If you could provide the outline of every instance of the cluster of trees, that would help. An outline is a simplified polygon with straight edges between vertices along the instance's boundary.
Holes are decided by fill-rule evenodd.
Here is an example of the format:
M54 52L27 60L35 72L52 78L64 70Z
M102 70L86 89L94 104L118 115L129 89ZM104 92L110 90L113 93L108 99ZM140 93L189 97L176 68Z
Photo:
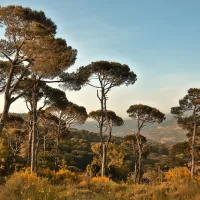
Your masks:
M136 81L136 76L127 65L121 65L120 63L103 61L95 62L87 66L83 67L72 73L67 73L66 70L74 64L78 51L67 45L65 40L61 38L56 38L56 25L51 19L47 18L43 12L34 11L29 8L24 8L20 6L9 6L0 8L0 23L5 29L5 37L0 42L1 55L2 59L0 65L1 74L0 92L4 94L4 104L0 122L0 133L3 132L9 117L9 111L11 104L20 98L24 98L27 107L29 111L26 121L28 125L29 140L28 145L28 162L31 167L31 172L35 172L37 164L37 155L39 144L40 127L39 123L47 124L52 126L52 131L55 132L57 139L56 146L57 152L59 145L61 136L68 131L70 127L80 123L84 123L88 116L85 108L76 105L68 101L64 92L60 89L52 88L48 83L60 82L63 87L74 90L79 90L83 85L88 84L100 89L100 95L97 89L97 95L101 103L100 121L99 126L102 145L102 176L104 176L104 171L106 159L106 151L107 147L103 138L103 127L106 122L110 137L106 143L110 143L113 119L108 117L106 105L107 95L111 88L124 84L132 84ZM98 79L101 87L92 85L91 81L94 77ZM57 167L57 159L55 159L55 171ZM39 102L44 104L39 107ZM119 120L117 123L120 125Z
M157 109L146 105L139 104L130 106L127 111L128 116L136 121L136 128L131 132L134 134L126 136L124 141L119 144L112 142L112 131L114 126L119 126L123 125L123 119L117 115L114 111L109 110L107 104L109 93L114 87L133 85L137 81L137 76L128 66L116 62L100 61L93 62L86 66L80 67L76 72L68 73L66 70L74 64L77 56L77 50L68 45L64 38L56 38L56 26L54 22L45 16L44 12L40 12L19 6L0 7L0 24L5 30L4 38L0 40L0 54L1 58L0 65L0 91L4 96L4 103L0 121L1 151L1 155L7 154L7 164L10 165L20 157L22 166L31 166L31 172L36 172L38 166L49 167L57 172L63 165L79 166L78 168L84 170L87 164L92 163L87 167L88 171L96 174L100 173L102 177L108 174L106 170L113 169L113 166L121 166L128 154L134 166L135 182L140 183L144 172L143 159L148 155L147 140L141 133L143 127L150 123L160 123L165 119L165 115ZM172 113L177 116L178 124L188 131L189 142L187 148L189 153L188 156L187 166L189 167L190 157L191 155L191 176L193 176L195 171L195 159L197 156L197 149L196 144L198 139L199 121L200 89L190 89L185 97L179 102L180 106L172 108ZM88 114L84 107L68 101L65 92L61 89L78 90L87 85L96 88L96 94L100 104L100 109L93 111ZM73 132L71 128L78 124L84 123L88 117L94 120L98 129L99 139L93 143L83 140L72 138L69 136ZM19 98L24 99L27 109L30 111L22 116L9 113L10 107ZM60 89L51 87L51 83L59 83ZM127 146L123 144L128 144L130 148L127 155ZM87 161L85 163L83 157L84 155ZM81 167L80 160L84 163ZM79 146L75 148L70 145ZM188 116L183 116L185 112ZM2 163L6 164L2 158Z
M77 51L68 45L64 39L55 37L56 31L56 25L51 20L47 18L43 12L34 11L29 8L24 8L20 6L9 6L0 8L0 23L5 29L5 37L0 42L1 55L2 59L0 65L0 83L1 93L4 93L4 103L0 123L0 134L8 121L10 105L20 98L24 98L29 111L29 159L31 170L33 173L36 169L38 138L38 113L47 105L54 105L66 107L68 102L64 92L60 90L48 86L45 80L52 80L61 74L72 65L73 65L76 59ZM44 105L40 108L38 104L39 101L43 101Z
M186 96L179 100L179 106L171 108L171 113L175 115L177 119L177 123L184 129L188 131L187 136L189 140L189 145L186 145L186 143L182 143L183 146L190 152L189 161L190 162L191 160L191 167L188 166L188 160L186 163L191 172L191 176L195 176L195 164L197 160L195 159L198 157L198 153L199 151L197 143L199 142L199 131L200 125L199 121L200 117L200 89L196 88L190 88ZM187 160L188 155L185 159Z

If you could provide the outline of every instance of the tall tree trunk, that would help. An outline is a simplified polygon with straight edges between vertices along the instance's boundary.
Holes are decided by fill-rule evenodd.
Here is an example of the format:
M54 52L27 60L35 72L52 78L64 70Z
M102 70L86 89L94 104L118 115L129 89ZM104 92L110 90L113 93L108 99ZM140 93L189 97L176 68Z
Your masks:
M4 98L4 106L3 111L1 115L0 124L0 133L1 135L5 124L6 119L8 116L9 111L11 103L12 103L10 96L10 89L12 81L14 71L15 67L14 63L11 63L11 67L9 72L7 81L5 89Z
M32 137L31 146L31 173L35 172L36 169L35 164L35 149L36 135L36 127L34 123L33 124L33 130L32 135L31 139ZM34 115L36 114L33 114L33 121L36 121L34 120L35 116Z
M103 115L104 107L104 97L103 99L104 95L103 97L104 93L104 89L102 88L100 101L101 105L101 112L102 110L101 120L99 126L99 132L101 140L101 177L104 177L105 175L105 160L106 158L105 155L106 157L105 152L105 143L103 137L103 133L104 117L104 113Z
M138 160L136 160L134 166L135 178L134 183L136 184L137 183L138 173Z
M44 133L43 142L43 147L44 159L46 155L45 156L46 152L46 133Z
M102 147L102 157L101 162L102 160L101 167L101 177L104 177L105 175L106 160L106 144L103 144Z
M140 135L136 136L137 140L138 150L138 184L140 184L142 175L142 151L141 142L139 136Z
M139 160L135 159L134 166L134 174L135 172L134 183L136 184L137 183L138 171L138 161ZM136 148L135 145L134 140L131 140L131 143L134 157L135 156L137 156L136 152Z
M58 172L58 152L59 148L60 138L58 137L56 141L56 146L55 159L55 173Z
M142 183L141 182L142 174L142 154L140 149L139 151L138 164L138 184Z
M195 176L194 175L195 169L195 144L196 140L195 142L196 138L196 114L194 111L194 121L193 134L192 139L191 154L192 159L191 164L191 177Z
M59 123L57 128L57 132L56 145L55 160L55 170L54 168L56 174L57 171L58 173L59 168L58 167L58 154L60 142L60 140L62 132L62 119L61 114L59 118Z
M105 114L105 118L107 125L108 136L107 143L104 143L102 147L102 154L103 152L102 159L102 168L101 175L102 177L105 176L105 170L107 163L107 151L111 140L112 134L112 120L110 120L108 119L107 110L107 100L106 95L103 87L102 90L102 112L103 110L102 117L104 112Z
M8 117L10 106L11 104L8 97L5 96L4 99L4 107L3 111L1 115L0 124L0 134L1 134L5 125L5 122Z
M37 84L35 84L33 89L32 92L32 102L33 108L32 113L33 111L32 116L32 122L33 128L32 135L31 152L31 173L35 172L36 170L36 161L37 157L36 159L37 152L36 154L37 135L38 128L37 125Z
M35 148L35 157L34 155L35 161L34 160L35 163L35 171L37 171L37 158L39 146L39 138L38 129L38 125L37 123L36 128L37 132L36 130L36 135Z
M33 135L32 126L32 120L29 121L31 121L29 125L30 126L29 129L29 133L28 148L28 158L27 165L30 166L31 166L31 156L32 142L32 133Z

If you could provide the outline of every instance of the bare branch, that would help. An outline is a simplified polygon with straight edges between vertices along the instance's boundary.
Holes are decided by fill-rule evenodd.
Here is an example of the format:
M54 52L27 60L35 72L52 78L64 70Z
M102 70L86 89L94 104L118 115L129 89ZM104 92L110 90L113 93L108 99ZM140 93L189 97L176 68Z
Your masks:
M10 97L12 94L15 90L18 85L26 73L28 69L28 67L26 67L19 78L17 82L12 86L11 85L12 88L10 92Z
M6 53L2 52L2 53L13 65L13 61L11 59Z
M12 97L11 100L13 102L20 98L28 91L38 82L39 82L39 79L35 81L27 88L20 94L15 97Z

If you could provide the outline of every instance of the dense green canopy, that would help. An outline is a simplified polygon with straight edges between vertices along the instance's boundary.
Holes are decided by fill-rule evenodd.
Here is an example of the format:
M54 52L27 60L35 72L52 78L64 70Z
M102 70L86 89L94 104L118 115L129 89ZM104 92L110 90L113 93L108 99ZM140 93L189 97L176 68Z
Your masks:
M139 104L135 104L137 105L131 105L127 111L127 112L131 118L140 120L141 121L145 123L155 123L153 122L161 123L165 118L165 114L164 114L157 109L149 106L147 105Z

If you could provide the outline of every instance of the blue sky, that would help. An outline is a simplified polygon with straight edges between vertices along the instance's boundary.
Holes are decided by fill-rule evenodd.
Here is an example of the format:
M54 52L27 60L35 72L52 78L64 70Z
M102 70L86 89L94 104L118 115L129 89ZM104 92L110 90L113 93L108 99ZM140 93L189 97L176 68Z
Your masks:
M126 111L131 104L139 103L148 104L157 108L166 113L169 113L171 107L177 105L178 99L184 96L190 87L200 87L200 28L199 24L200 20L200 0L194 0L114 0L59 0L55 1L51 0L0 0L0 5L5 6L11 4L16 4L30 7L37 10L42 10L58 25L57 36L65 38L70 46L78 50L78 58L76 64L71 68L72 70L96 60L104 60L117 61L129 65L134 72L138 75L138 80L135 85L128 87L124 86L113 90L110 94L109 103L109 108L115 111L123 117L127 117ZM78 92L67 92L68 99L78 104L83 105L90 111L93 109L99 109L99 104L96 98L96 92L92 89L87 87ZM19 101L12 106L12 111L25 111L23 107L20 108L21 102Z

